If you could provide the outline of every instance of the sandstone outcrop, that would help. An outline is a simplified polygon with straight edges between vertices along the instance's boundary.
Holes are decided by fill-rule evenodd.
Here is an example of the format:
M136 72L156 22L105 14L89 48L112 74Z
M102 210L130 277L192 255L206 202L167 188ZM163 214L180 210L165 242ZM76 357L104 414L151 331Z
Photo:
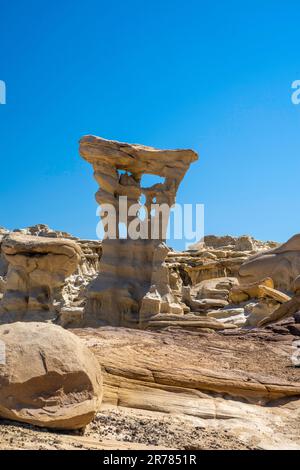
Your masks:
M293 315L300 311L300 295L296 294L295 296L285 303L284 303L274 310L271 315L266 318L261 319L260 323L259 321L259 326L263 326L268 324L277 322L285 318L291 317Z
M139 326L145 327L152 317L165 314L180 315L189 313L216 318L223 324L230 323L239 326L245 325L251 309L244 309L243 301L253 303L252 299L261 296L269 299L277 296L278 303L262 302L262 297L251 312L253 318L255 311L271 313L285 298L285 293L269 290L268 294L257 293L257 287L252 288L246 293L246 285L240 286L236 277L240 265L253 254L270 248L275 242L260 242L250 237L223 237L207 236L205 245L198 251L175 252L169 250L161 243L155 252L156 259L155 264L161 268L152 272L152 283L143 297L136 317L139 321ZM55 239L58 247L66 239L80 248L81 252L80 260L74 272L70 275L66 276L60 288L56 290L52 304L51 312L43 308L43 312L32 311L26 314L26 320L50 320L68 328L90 324L87 305L93 303L91 292L98 283L102 256L102 242L98 240L82 240L62 231L56 231L43 224L33 226L10 232L2 228L1 235L2 246L5 239L12 237L32 236L36 241L43 239ZM3 250L1 250L2 270L0 276L0 299L6 291L3 307L9 301L11 306L19 299L15 292L9 292L7 281L8 262ZM18 306L18 313L8 314L2 307L2 321L14 321L25 317ZM35 257L33 245L27 245L28 258ZM265 284L269 289L274 285L273 281L265 282L259 281L255 285ZM140 249L143 250L144 240L134 242L135 248L140 242ZM246 242L250 238L254 251L248 251L249 246ZM124 300L123 305L128 305L128 295ZM245 249L237 252L237 247ZM297 280L293 288L297 288ZM258 320L261 316L255 314ZM235 304L242 301L242 305ZM134 316L131 311L130 318ZM130 327L135 325L130 322ZM126 243L130 246L130 240Z
M30 323L18 322L13 324L0 326L0 336L1 344L5 346L5 360L0 365L0 414L1 418L24 422L48 428L65 429L77 429L85 427L94 417L101 403L102 395L102 379L98 362L80 339L71 333L58 326L44 323Z
M243 263L239 270L239 279L241 284L249 283L257 281L266 277L271 277L273 280L276 288L293 292L295 279L300 275L300 234L295 235L285 243L276 248L257 255Z
M19 233L11 233L4 238L2 245L2 252L8 264L8 270L6 280L5 292L0 305L0 322L5 323L21 320L27 321L40 320L53 320L57 317L61 299L61 292L66 278L76 270L81 259L81 249L74 241L68 239L41 237L26 235Z
M167 204L169 208L174 204L178 187L191 163L197 159L197 154L191 150L160 150L140 145L133 145L107 140L93 136L84 136L80 142L80 155L93 166L95 178L100 187L96 195L97 202L101 205L109 204L115 209L116 219L116 227L115 240L107 230L108 237L103 240L101 264L101 273L89 286L87 304L85 308L85 320L88 325L110 324L136 327L145 325L155 313L183 313L183 308L173 295L169 285L169 275L165 260L168 250L164 243L167 226L160 225L156 239L152 237L150 232L152 225L153 217L150 210L153 204ZM132 222L134 215L123 220L120 214L119 197L127 197L127 212L145 196L145 207L148 212L145 226L148 231L148 236L137 240L120 238L119 228L121 224ZM164 178L164 182L155 184L150 187L143 187L141 179L144 174L156 175ZM105 210L101 218L107 217Z
M219 237L212 235L204 237L204 241L191 246L188 251L181 252L169 251L166 261L171 272L177 272L181 277L185 285L193 285L198 284L202 281L222 277L237 277L240 267L253 256L271 249L279 245L275 242L262 242L247 236L239 237L223 236Z
M66 238L75 239L75 237L64 231L58 231L50 228L48 225L44 224L36 224L36 225L18 229L13 230L13 233L17 233L25 235L29 235L42 237L53 238Z
M0 300L2 299L4 291L5 291L6 287L6 276L7 274L8 264L3 254L2 249L2 245L4 237L4 236L8 234L7 230L3 228L0 228Z
M195 244L190 247L191 250L198 250L204 247L211 249L221 249L239 251L243 251L256 252L266 250L266 248L276 248L279 244L273 241L262 242L257 240L250 236L246 235L235 237L228 235L221 236L211 235L206 235L203 240Z
M260 332L245 331L244 336L236 329L225 330L227 334L184 331L175 328L159 333L122 328L104 327L96 330L86 329L78 329L74 330L92 350L102 365L104 380L104 391L103 404L105 408L112 407L123 411L126 425L136 411L138 425L148 416L156 420L180 420L182 429L188 429L189 423L193 423L205 432L211 429L217 431L214 440L215 444L220 442L220 432L225 430L227 435L239 436L245 444L251 444L252 448L300 448L299 421L300 386L299 375L296 370L290 367L291 345L287 335L282 335L269 332L268 340L260 339ZM205 448L205 444L198 441L193 448ZM117 431L122 434L122 423Z
M0 300L2 299L7 287L8 262L1 246L11 233L12 237L31 236L38 242L42 238L54 238L58 247L65 244L65 239L70 240L72 245L76 244L80 251L80 260L74 272L66 277L60 289L56 290L56 296L54 302L54 314L50 313L47 315L44 311L42 317L38 313L33 317L26 316L27 319L35 319L41 321L49 319L57 322L63 326L77 326L82 324L83 318L83 311L86 299L85 296L85 291L90 282L95 278L99 271L102 248L102 242L99 240L86 240L75 237L64 231L53 230L44 224L38 224L33 226L15 230L11 232L5 229L0 229ZM28 258L36 256L33 246L28 244L26 248ZM11 306L13 303L14 292L6 294L5 303L11 294ZM23 316L20 312L20 316L16 316L12 315L11 320L21 319ZM0 311L4 312L0 303ZM6 320L3 316L1 321Z
M234 303L238 303L254 298L260 298L264 297L263 285L273 289L274 285L272 278L266 278L249 284L237 285L233 287L230 291L229 296L230 301Z
M195 294L197 299L219 299L227 301L229 300L229 296L234 286L238 285L237 279L233 277L218 277L220 278L215 278L207 280L202 281L198 284L192 287L192 289Z
M99 268L102 249L102 242L99 240L95 240L81 239L72 235L67 232L59 230L55 230L44 224L37 224L35 225L20 229L16 229L10 232L6 229L0 229L0 248L1 246L1 241L4 239L4 235L8 235L9 233L27 235L38 237L41 237L73 240L81 249L81 261L77 269L74 274L74 276L92 277L99 272ZM7 268L5 272L7 272ZM0 274L1 276L1 269Z

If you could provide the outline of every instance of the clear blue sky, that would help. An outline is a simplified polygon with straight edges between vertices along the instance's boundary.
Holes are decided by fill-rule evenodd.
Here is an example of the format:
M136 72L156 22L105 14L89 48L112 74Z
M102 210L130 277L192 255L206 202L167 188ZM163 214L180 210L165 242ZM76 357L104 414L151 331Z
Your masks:
M85 134L95 134L106 138L151 145L161 148L192 148L199 152L200 160L190 168L179 190L178 203L205 203L206 233L238 235L248 233L260 239L275 239L282 242L300 230L300 137L300 106L291 104L291 83L300 77L300 32L299 1L211 1L191 0L113 1L89 0L15 1L1 0L0 35L0 79L7 83L7 104L0 106L1 199L0 204L0 225L11 229L45 222L54 228L66 230L78 236L94 238L97 220L94 196L97 186L92 177L92 168L78 156L78 139Z

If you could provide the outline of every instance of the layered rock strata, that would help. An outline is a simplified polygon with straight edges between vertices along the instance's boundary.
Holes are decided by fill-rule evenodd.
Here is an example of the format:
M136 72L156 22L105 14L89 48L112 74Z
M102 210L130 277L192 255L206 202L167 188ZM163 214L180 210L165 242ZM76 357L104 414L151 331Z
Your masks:
M20 320L29 321L37 320L42 321L56 319L62 299L62 291L66 278L76 270L81 259L81 251L79 246L72 240L57 238L38 237L16 233L11 233L4 238L2 245L2 252L8 264L8 269L6 279L5 291L0 306L0 316L1 324Z
M241 266L238 273L241 284L254 282L265 277L270 277L273 279L275 287L283 290L292 291L294 288L294 283L296 279L300 274L300 234L296 234L285 243L274 249L268 250L267 252L259 254L248 260Z

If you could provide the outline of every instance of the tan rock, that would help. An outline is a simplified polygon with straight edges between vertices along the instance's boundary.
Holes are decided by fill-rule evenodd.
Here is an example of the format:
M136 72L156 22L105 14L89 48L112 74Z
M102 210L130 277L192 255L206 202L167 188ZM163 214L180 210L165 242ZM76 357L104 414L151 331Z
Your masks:
M200 328L215 330L232 329L236 328L236 326L232 324L228 323L222 323L222 322L210 317L203 317L195 315L191 313L191 314L182 315L170 314L159 314L155 316L150 320L148 324L150 328L165 328L169 326L174 326L186 328L191 328L195 329Z
M226 301L228 300L229 292L233 286L237 285L238 283L237 279L233 277L220 277L222 278L209 279L201 282L193 287L193 292L195 292L197 300L206 299L221 299Z
M225 319L229 317L239 316L244 314L244 308L227 308L225 309L208 311L206 315L209 317L215 318L218 319Z
M218 298L207 298L195 299L195 294L189 286L182 286L182 300L186 305L190 307L191 310L197 312L204 312L210 309L219 308L223 308L228 305L228 301Z
M83 307L70 306L72 307L64 307L60 309L59 320L59 325L65 328L76 327L83 325L84 309Z
M24 235L20 233L10 233L2 242L2 251L9 265L6 281L6 289L0 307L0 319L1 323L22 320L54 320L57 315L55 301L61 300L61 292L66 278L76 270L81 259L81 251L79 246L72 240L60 238L50 238Z
M292 291L294 279L300 274L300 234L295 235L285 243L276 248L255 256L243 263L239 270L239 278L241 284L247 284L269 276L273 279L275 288Z
M176 308L177 299L172 294L169 281L169 272L165 260L169 250L164 244L167 226L161 227L157 239L146 238L137 240L120 238L119 230L116 230L116 240L110 236L103 240L100 275L90 284L87 294L88 298L85 310L85 325L98 325L105 324L136 327L144 325L153 310L170 305L169 312L183 310L180 305ZM93 136L84 136L80 142L80 155L93 166L95 178L100 187L95 197L99 204L111 204L116 210L118 228L120 223L130 223L134 217L128 217L126 221L120 220L119 196L127 196L128 211L134 204L138 204L143 194L146 200L145 206L148 211L146 222L148 231L151 227L152 216L150 211L151 203L173 205L179 185L191 163L198 159L197 154L191 150L160 150L140 145L116 142ZM141 178L144 173L163 177L164 181L147 188L142 186ZM151 288L158 292L162 302L155 301L147 295Z
M300 311L300 295L296 294L291 300L281 305L275 310L273 311L271 315L266 318L262 319L259 323L258 326L264 326L268 324L277 322L278 321L291 316Z
M159 411L155 406L157 397L163 389L172 393L182 412L190 415L197 414L199 408L191 403L183 392L194 392L193 396L204 397L198 392L208 392L217 393L224 397L227 401L229 397L241 398L258 406L282 398L291 398L300 397L300 382L290 369L286 368L284 357L288 358L289 350L285 353L276 342L249 341L250 349L245 342L232 337L225 337L218 335L210 335L209 339L198 336L189 336L181 333L177 335L163 332L159 334L155 332L106 327L94 331L90 329L74 330L80 337L85 338L87 344L98 357L106 372L104 377L105 391L104 401L121 406L126 406L123 400L124 394L130 395L130 406L147 408L151 404L151 409ZM164 410L171 411L168 406L170 402L168 398L159 404ZM285 377L273 376L279 367L285 372ZM183 395L182 403L178 398ZM141 406L142 394L144 402Z
M274 287L273 279L269 278L264 278L266 279L261 279L257 281L250 284L245 284L237 286L234 286L231 290L229 294L229 300L233 303L239 303L247 300L250 298L257 298L264 297L265 292L261 286L264 286L272 288Z
M245 311L248 315L246 323L246 326L257 327L263 319L269 318L272 314L278 307L279 304L273 300L262 299L258 302L252 302L245 306Z
M295 280L294 279L294 283L293 287L296 294L298 294L299 293L300 295L300 276L297 276Z
M0 414L2 418L20 421L44 427L62 429L77 429L86 426L94 417L100 405L102 397L102 380L99 364L93 355L75 335L58 326L42 323L15 323L0 326L0 340L5 346L5 361L0 366Z
M291 297L286 294L283 293L266 285L260 285L259 288L262 292L264 295L264 296L272 298L278 302L283 303L287 302L292 299L291 298Z

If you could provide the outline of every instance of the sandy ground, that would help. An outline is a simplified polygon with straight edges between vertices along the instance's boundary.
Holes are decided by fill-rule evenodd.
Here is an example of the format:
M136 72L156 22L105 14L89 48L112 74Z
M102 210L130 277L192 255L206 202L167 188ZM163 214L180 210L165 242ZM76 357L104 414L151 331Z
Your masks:
M20 449L33 450L83 450L136 449L182 449L186 450L205 449L239 449L244 450L254 448L250 445L246 445L229 432L222 432L215 430L207 430L187 419L182 419L158 413L150 415L126 409L107 409L98 414L95 420L88 427L82 436L79 432L65 433L51 432L28 425L5 421L0 421L0 450Z

